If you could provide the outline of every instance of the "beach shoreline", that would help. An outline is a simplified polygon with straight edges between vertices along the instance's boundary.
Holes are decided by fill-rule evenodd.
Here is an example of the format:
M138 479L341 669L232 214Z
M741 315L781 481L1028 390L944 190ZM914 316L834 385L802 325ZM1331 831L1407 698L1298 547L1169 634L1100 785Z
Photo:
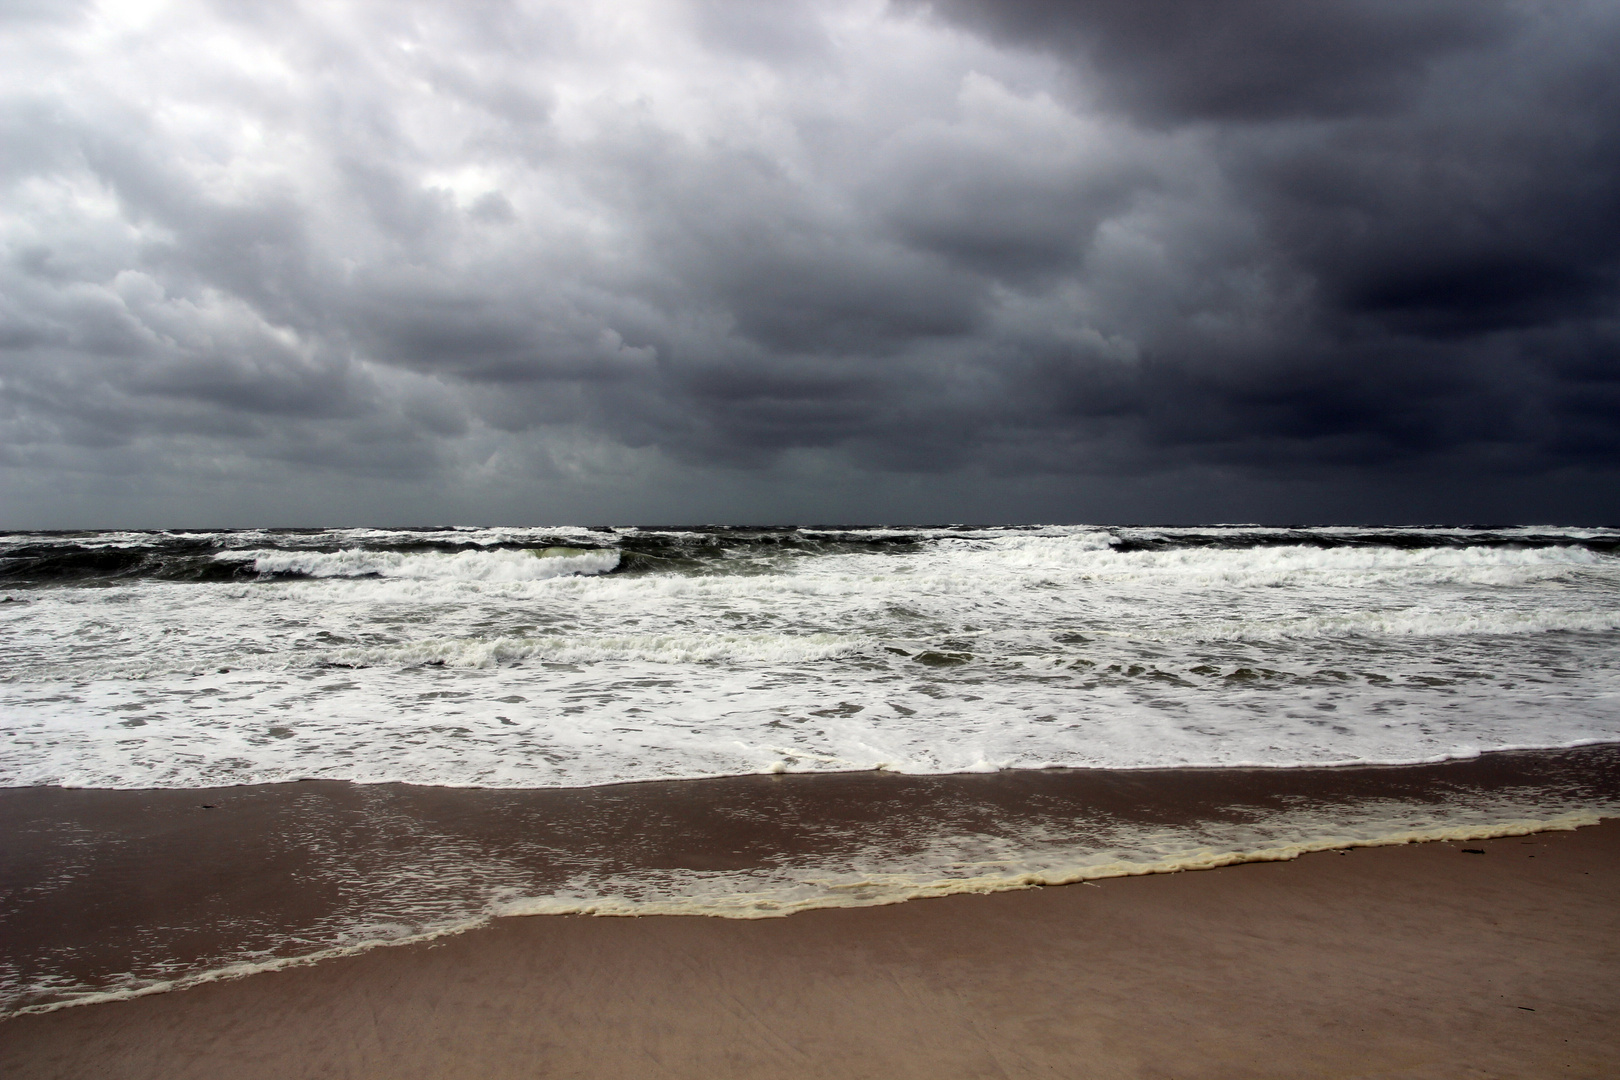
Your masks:
M1592 827L1475 843L1442 842L1311 854L1292 860L866 908L807 911L782 919L511 917L455 936L161 994L0 1021L0 1070L13 1077L526 1076L896 1076L1059 1075L1170 1077L1369 1076L1606 1077L1620 1057L1620 821Z
M751 776L576 789L455 789L317 781L202 790L0 789L0 919L9 942L0 957L0 1013L34 1013L156 993L477 930L495 918L525 915L719 915L734 919L773 919L823 908L863 908L957 893L978 894L1298 857L1316 851L1438 840L1472 840L1578 827L1620 814L1620 746L1595 746L1562 751L1506 752L1438 764L1282 770L1059 770L924 776L879 773Z

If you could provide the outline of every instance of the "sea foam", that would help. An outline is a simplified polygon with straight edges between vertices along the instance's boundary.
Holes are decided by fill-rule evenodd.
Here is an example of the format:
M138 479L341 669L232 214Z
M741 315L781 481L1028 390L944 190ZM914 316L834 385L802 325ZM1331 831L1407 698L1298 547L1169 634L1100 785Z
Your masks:
M1273 766L1433 761L1513 747L1560 747L1620 737L1620 536L1598 530L1146 530L1054 527L1036 529L834 530L477 530L182 534L18 538L0 557L20 587L0 617L12 647L0 685L0 785L211 786L312 777L476 786L556 787L749 773L884 769L916 773L1049 767ZM105 540L135 553L112 563L75 555ZM62 577L113 564L112 577Z

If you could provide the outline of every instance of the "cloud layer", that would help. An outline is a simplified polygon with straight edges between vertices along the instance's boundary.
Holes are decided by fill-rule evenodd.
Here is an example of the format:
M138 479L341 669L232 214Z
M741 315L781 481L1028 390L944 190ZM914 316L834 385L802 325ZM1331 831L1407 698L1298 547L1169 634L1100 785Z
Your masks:
M8 6L0 59L0 468L10 524L95 524L95 506L216 519L521 517L1035 517L1362 516L1611 516L1620 509L1620 280L1620 11L1609 3L1464 0L1038 2L1027 0L737 2L215 3Z

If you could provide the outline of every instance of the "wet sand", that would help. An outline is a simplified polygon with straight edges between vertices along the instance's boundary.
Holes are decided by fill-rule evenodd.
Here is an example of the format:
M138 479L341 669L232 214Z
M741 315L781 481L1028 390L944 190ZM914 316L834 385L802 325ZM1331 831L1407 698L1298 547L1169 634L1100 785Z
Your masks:
M1615 1077L1620 1060L1620 822L1573 832L1313 854L1295 860L982 896L956 896L878 908L813 911L782 919L532 917L507 919L464 935L122 1002L85 1006L0 1022L0 1072L9 1077L229 1078L780 1077Z

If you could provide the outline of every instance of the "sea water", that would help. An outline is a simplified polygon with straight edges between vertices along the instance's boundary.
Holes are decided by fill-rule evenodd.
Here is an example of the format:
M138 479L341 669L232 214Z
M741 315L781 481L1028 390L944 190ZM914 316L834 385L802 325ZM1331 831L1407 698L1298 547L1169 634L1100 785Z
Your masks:
M925 773L1048 767L1282 766L1433 761L1501 748L1566 746L1620 737L1620 533L1601 530L1229 529L664 530L604 529L142 533L7 536L0 550L4 668L0 680L0 785L195 787L319 778L472 786L551 787L782 771L878 769Z
M1572 827L1616 810L1602 782L1609 759L1586 758L1581 778L1329 793L1228 797L1146 811L1120 796L993 798L959 787L870 789L836 825L746 786L705 814L723 824L638 825L710 788L649 787L629 825L580 824L539 843L532 838L603 786L783 774L1011 774L1031 770L1310 769L1464 761L1492 751L1551 750L1620 741L1620 531L1596 529L1272 529L1235 526L1186 529L1051 527L895 529L573 528L10 534L0 538L0 787L197 790L347 780L376 792L335 810L307 790L240 844L296 847L308 886L334 898L317 913L269 917L185 957L157 925L137 928L105 971L51 972L71 942L0 963L0 991L11 1005L77 1000L452 930L501 914L677 912L745 917L1277 857L1334 846ZM45 904L151 840L45 814L33 824L61 841L14 879L9 911ZM421 801L381 785L433 785L508 793L504 821L526 814L531 833L427 819ZM701 854L797 813L796 831L730 862Z

